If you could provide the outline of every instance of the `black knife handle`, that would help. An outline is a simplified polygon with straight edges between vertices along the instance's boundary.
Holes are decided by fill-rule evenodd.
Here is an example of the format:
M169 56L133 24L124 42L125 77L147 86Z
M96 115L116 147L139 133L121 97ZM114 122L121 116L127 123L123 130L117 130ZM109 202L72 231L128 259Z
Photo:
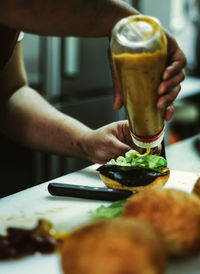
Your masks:
M49 183L48 188L49 193L52 195L72 197L78 198L82 198L95 200L114 201L125 199L132 195L133 193L132 191L126 190L121 190L113 189L98 187L93 187L81 185L76 185L60 183Z

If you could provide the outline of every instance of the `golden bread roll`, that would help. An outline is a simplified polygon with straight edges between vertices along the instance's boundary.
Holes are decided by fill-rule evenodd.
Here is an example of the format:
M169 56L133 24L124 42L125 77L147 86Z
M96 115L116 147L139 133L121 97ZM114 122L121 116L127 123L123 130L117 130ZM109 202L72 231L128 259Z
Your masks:
M194 254L200 250L200 200L194 195L177 190L171 189L163 189L157 190L147 190L132 196L125 205L122 211L122 216L132 218L139 220L155 229L163 241L166 251L169 256L185 256Z
M152 229L137 221L117 218L116 219L99 221L82 227L76 230L69 235L63 243L61 250L61 261L63 272L67 274L120 274L124 273L139 274L159 274L164 273L165 267L165 257L163 251L163 247L160 240Z

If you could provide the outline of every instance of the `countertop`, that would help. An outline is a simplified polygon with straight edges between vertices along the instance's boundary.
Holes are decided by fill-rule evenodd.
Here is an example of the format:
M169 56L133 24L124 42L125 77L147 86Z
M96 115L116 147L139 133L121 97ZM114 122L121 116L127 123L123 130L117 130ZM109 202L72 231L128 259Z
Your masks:
M4 233L6 227L13 225L17 226L32 227L40 217L51 221L56 229L69 231L82 224L89 222L88 210L94 209L103 204L109 206L109 202L70 198L54 197L49 195L47 188L48 182L39 185L4 198L0 199L0 233ZM32 274L42 274L46 273L51 274L61 274L59 258L59 254L45 255L36 254L22 259L0 262L0 273L5 274L21 274L25 273ZM96 169L99 165L92 165L85 169L55 179L54 182L60 182L72 184L79 184L93 186L104 186L100 180ZM170 188L177 188L190 193L196 180L200 174L196 173L171 170L170 178L165 187ZM167 274L186 274L190 273L195 274L199 273L200 265L200 253L199 256L187 260L170 263L168 267Z
M166 147L166 155L168 163L168 167L172 169L193 172L200 172L200 156L197 152L194 145L194 141L198 138L200 138L200 134L198 134L194 136L183 140L171 145L167 146Z
M200 78L198 77L186 76L185 80L181 83L181 92L178 94L177 99L183 99L187 97L195 95L200 93Z

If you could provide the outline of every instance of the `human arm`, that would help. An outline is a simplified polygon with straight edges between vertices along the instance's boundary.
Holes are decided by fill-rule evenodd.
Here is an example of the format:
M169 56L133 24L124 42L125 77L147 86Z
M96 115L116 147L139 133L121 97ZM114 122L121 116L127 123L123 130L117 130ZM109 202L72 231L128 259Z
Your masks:
M22 60L20 43L18 42L11 58L4 69L0 74L0 126L3 133L13 140L33 149L61 155L85 158L96 163L103 163L119 155L122 155L131 148L130 145L132 144L128 128L127 121L113 123L104 127L94 130L90 129L85 125L69 116L62 113L49 104L43 97L34 90L28 86Z
M1 0L0 19L0 24L4 25L8 27L32 33L36 33L42 35L69 36L69 35L76 36L83 36L92 37L109 36L112 29L115 23L122 18L130 15L138 13L135 9L122 0L55 0L57 1L49 0L44 1L36 0Z
M1 0L0 19L0 23L9 27L37 34L48 35L65 36L65 35L94 37L105 36L110 36L113 27L117 21L124 17L131 15L138 14L138 11L123 1L121 0L89 0L85 1L81 0L59 0L55 1L49 0L44 1L34 0ZM158 94L161 96L157 103L157 107L163 107L167 108L165 119L170 120L173 113L173 108L172 103L176 97L180 90L180 83L184 78L184 74L183 69L186 62L185 57L172 36L166 32L168 43L168 63L163 75L162 81L158 89ZM119 109L123 104L118 85L114 78L114 90L113 109ZM113 79L115 76L113 73Z

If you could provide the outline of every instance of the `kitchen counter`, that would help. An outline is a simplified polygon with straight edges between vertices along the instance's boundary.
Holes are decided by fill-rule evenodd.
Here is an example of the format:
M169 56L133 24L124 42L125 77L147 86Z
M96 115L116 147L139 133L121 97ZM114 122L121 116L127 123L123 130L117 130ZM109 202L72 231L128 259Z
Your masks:
M0 199L0 232L5 233L6 227L13 225L19 227L32 227L36 223L38 219L43 218L51 221L56 229L69 231L82 224L89 222L88 210L94 209L103 204L108 206L110 202L71 198L57 197L50 196L47 190L48 182L36 186L7 197ZM45 273L52 274L61 274L61 272L58 254L44 255L36 254L22 259L0 262L0 273L5 274L28 274L41 274ZM96 171L97 165L92 165L85 169L55 179L54 182L60 182L72 184L76 184L94 186L103 186ZM170 188L178 188L190 193L196 180L200 174L188 172L171 170L170 179L165 187ZM200 255L198 256L187 260L170 263L168 269L167 274L186 274L190 273L195 274L199 273L200 265Z
M185 80L181 83L181 91L178 95L176 100L179 99L183 99L200 93L200 78L198 77L186 76Z
M200 156L195 148L194 143L194 141L198 138L200 138L200 134L198 134L194 136L178 142L174 144L167 146L166 147L166 155L168 163L169 168L173 169L178 170L193 172L200 172Z

